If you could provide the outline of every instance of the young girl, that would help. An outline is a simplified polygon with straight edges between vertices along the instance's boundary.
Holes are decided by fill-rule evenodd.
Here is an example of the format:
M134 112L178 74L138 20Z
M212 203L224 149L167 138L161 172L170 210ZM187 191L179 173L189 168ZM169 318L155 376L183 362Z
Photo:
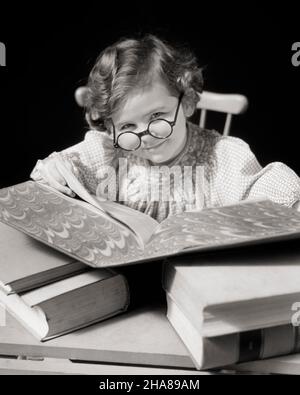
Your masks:
M152 35L148 35L141 39L124 39L105 49L98 58L90 74L86 90L81 98L86 109L86 118L91 130L86 133L84 141L59 153L54 153L44 160L39 160L31 175L32 179L44 181L63 193L73 195L56 165L58 156L92 194L100 194L102 182L117 181L115 200L148 214L160 222L170 215L184 211L231 204L247 199L267 198L275 202L291 207L299 208L300 194L300 179L290 168L281 163L271 163L263 169L246 143L239 138L222 136L215 131L204 130L186 120L194 113L203 85L202 73L193 54L189 51L173 47ZM162 174L159 178L150 170L157 166L170 169L192 168L184 191L172 180L166 180ZM156 199L149 195L149 186L152 192L158 192L167 181L171 186L170 199ZM201 188L195 185L198 180L195 174L195 167L203 168ZM127 169L123 175L120 174L120 159L126 160ZM111 173L103 171L109 164L119 177L113 177ZM127 191L125 201L120 198L125 186Z

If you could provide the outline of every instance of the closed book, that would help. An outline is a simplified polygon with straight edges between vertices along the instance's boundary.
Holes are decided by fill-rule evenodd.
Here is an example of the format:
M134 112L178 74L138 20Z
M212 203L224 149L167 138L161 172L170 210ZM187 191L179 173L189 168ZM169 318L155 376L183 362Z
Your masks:
M168 258L163 269L163 287L172 297L184 313L204 337L212 337L252 330L289 324L292 318L294 304L300 300L300 245L295 241L286 243L278 243L267 246L258 246L250 248L224 252L220 254L212 253L200 256L196 254L185 257Z
M127 309L129 302L129 288L125 277L111 269L91 269L88 271L41 287L21 294L13 294L7 295L4 291L0 290L0 303L26 328L41 341L45 341L50 339L87 326L121 313Z
M196 369L201 370L223 367L234 364L249 361L253 361L271 358L276 356L290 354L300 352L300 327L293 326L292 324L260 329L227 335L207 338L203 336L182 311L172 298L167 292L167 317L173 327L189 351L194 362Z
M88 268L85 264L42 243L17 230L12 227L0 222L0 289L7 293L18 293L41 286L84 271Z
M300 375L300 353L296 353L298 354L287 355L271 358L264 360L260 360L249 362L242 363L233 365L228 368L236 372L243 372L257 374L269 374L292 375Z

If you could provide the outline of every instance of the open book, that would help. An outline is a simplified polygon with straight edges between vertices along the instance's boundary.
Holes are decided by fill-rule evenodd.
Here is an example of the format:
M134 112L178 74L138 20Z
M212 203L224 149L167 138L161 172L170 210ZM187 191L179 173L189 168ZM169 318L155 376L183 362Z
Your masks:
M300 212L269 201L245 201L236 205L186 212L170 216L160 223L149 216L125 205L110 201L106 201L88 193L72 173L65 169L62 162L61 169L69 186L81 200L67 196L40 182L29 181L0 190L0 221L5 223L58 250L93 267L105 267L136 263L197 251L205 251L228 247L244 245L267 241L273 241L300 237Z

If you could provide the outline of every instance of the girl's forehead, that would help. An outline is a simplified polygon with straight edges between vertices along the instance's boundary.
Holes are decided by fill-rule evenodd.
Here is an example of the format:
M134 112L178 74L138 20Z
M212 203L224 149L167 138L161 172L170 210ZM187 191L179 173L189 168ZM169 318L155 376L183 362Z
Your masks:
M128 118L128 117L140 114L147 114L152 111L157 109L165 107L167 109L169 106L174 104L174 99L175 97L164 84L159 82L155 82L149 86L133 89L128 95L121 106L112 116L114 121L121 122L124 117Z

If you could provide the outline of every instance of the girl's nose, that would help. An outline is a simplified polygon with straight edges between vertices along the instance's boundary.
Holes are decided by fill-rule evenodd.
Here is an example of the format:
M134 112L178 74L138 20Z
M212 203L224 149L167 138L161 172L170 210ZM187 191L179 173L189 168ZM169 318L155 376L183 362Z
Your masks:
M153 145L153 142L158 139L156 139L152 136L149 134L147 134L141 137L141 146L142 148L147 147Z
M141 147L149 145L155 138L148 133L148 124L142 124L134 131L140 136L141 140ZM142 135L143 131L145 134Z

